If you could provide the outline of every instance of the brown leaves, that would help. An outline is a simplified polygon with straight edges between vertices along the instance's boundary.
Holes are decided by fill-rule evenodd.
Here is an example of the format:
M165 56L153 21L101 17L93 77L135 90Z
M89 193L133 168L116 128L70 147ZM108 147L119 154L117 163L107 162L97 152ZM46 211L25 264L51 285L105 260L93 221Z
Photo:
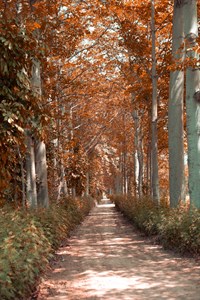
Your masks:
M26 27L28 31L32 32L36 30L36 29L40 29L41 27L41 25L37 22L30 21L26 23Z

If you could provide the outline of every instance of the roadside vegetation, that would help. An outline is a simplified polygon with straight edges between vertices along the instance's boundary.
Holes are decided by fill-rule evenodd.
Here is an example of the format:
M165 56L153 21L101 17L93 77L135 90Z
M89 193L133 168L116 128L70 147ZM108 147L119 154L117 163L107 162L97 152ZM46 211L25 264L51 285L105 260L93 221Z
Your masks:
M141 199L132 197L115 196L111 198L115 202L117 209L121 211L128 219L137 228L146 235L151 237L155 237L156 242L158 242L162 244L164 248L176 251L185 255L200 256L200 210L193 208L189 208L188 204L181 204L176 208L170 208L164 201L158 206L153 201L148 198Z
M79 224L89 212L92 206L92 200L88 198L66 198L61 200L58 204L51 205L51 209L39 209L36 211L32 210L16 209L9 207L2 208L0 212L1 216L0 221L0 299L8 300L15 299L28 299L28 297L34 290L39 278L46 268L56 249L60 246L62 241L67 237L77 224Z

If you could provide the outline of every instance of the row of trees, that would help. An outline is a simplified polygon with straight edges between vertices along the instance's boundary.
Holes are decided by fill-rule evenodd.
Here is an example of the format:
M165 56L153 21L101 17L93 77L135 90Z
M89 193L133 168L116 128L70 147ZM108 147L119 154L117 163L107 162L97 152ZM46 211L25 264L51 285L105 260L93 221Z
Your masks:
M92 1L47 0L41 1L16 0L0 3L1 22L0 35L1 58L0 63L0 118L0 146L1 150L0 165L0 190L2 198L34 207L49 205L49 199L59 200L63 194L80 195L84 193L96 195L104 190L114 193L133 194L141 198L144 194L152 196L157 204L170 185L170 202L172 207L177 206L178 202L185 199L187 176L185 158L188 151L189 163L189 186L191 203L200 208L199 173L199 89L200 79L198 62L199 58L198 22L199 6L196 1L167 0L147 1Z

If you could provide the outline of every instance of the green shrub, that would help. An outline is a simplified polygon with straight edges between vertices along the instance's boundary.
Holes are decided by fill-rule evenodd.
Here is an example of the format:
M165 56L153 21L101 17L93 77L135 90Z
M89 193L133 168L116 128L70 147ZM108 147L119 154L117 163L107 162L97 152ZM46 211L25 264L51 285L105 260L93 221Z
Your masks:
M158 206L150 199L146 198L140 199L136 199L132 197L121 197L117 196L112 198L118 209L139 229L147 235L151 236L154 235L159 242L166 248L175 250L183 254L200 255L200 211L196 209L191 209L189 210L187 206L181 205L175 209L170 209L165 203Z
M7 235L1 242L0 249L0 299L11 299L22 298L34 285L34 283L39 274L45 267L48 261L50 252L51 246L48 240L45 236L43 230L38 223L27 214L25 218L19 211L11 213L11 218L8 223L3 223L6 227Z
M161 221L159 225L159 238L166 249L167 248L174 249L181 253L200 254L200 212L194 209L190 211L183 207L178 207L178 208L170 210L168 215L163 215Z
M50 209L45 210L31 211L13 210L5 208L0 211L1 216L0 219L0 299L4 300L21 299L27 299L30 292L34 290L36 282L41 274L45 269L56 248L58 248L62 241L78 223L80 223L91 208L92 203L91 199L69 199L63 199L58 205L52 205Z

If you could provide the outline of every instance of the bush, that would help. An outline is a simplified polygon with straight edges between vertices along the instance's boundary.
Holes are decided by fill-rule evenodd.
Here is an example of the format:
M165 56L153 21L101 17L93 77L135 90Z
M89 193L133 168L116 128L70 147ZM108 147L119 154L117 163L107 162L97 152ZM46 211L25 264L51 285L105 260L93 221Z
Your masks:
M45 269L56 248L58 248L62 241L78 223L80 223L91 208L92 204L91 199L69 199L64 199L57 205L52 205L49 210L28 211L5 209L1 209L0 228L0 299L4 300L21 299L26 299L34 289L38 278Z
M187 253L196 255L200 255L200 211L193 209L189 211L184 207L177 207L179 208L169 210L168 215L163 215L161 221L159 225L159 238L164 247L167 248L174 249L183 254Z
M175 209L170 209L165 203L158 206L150 199L146 198L140 199L136 199L132 197L125 197L115 196L113 199L118 209L140 230L149 236L156 236L156 240L160 242L165 248L174 250L183 254L200 255L200 211L196 209L190 209L190 211L186 205L181 205Z

